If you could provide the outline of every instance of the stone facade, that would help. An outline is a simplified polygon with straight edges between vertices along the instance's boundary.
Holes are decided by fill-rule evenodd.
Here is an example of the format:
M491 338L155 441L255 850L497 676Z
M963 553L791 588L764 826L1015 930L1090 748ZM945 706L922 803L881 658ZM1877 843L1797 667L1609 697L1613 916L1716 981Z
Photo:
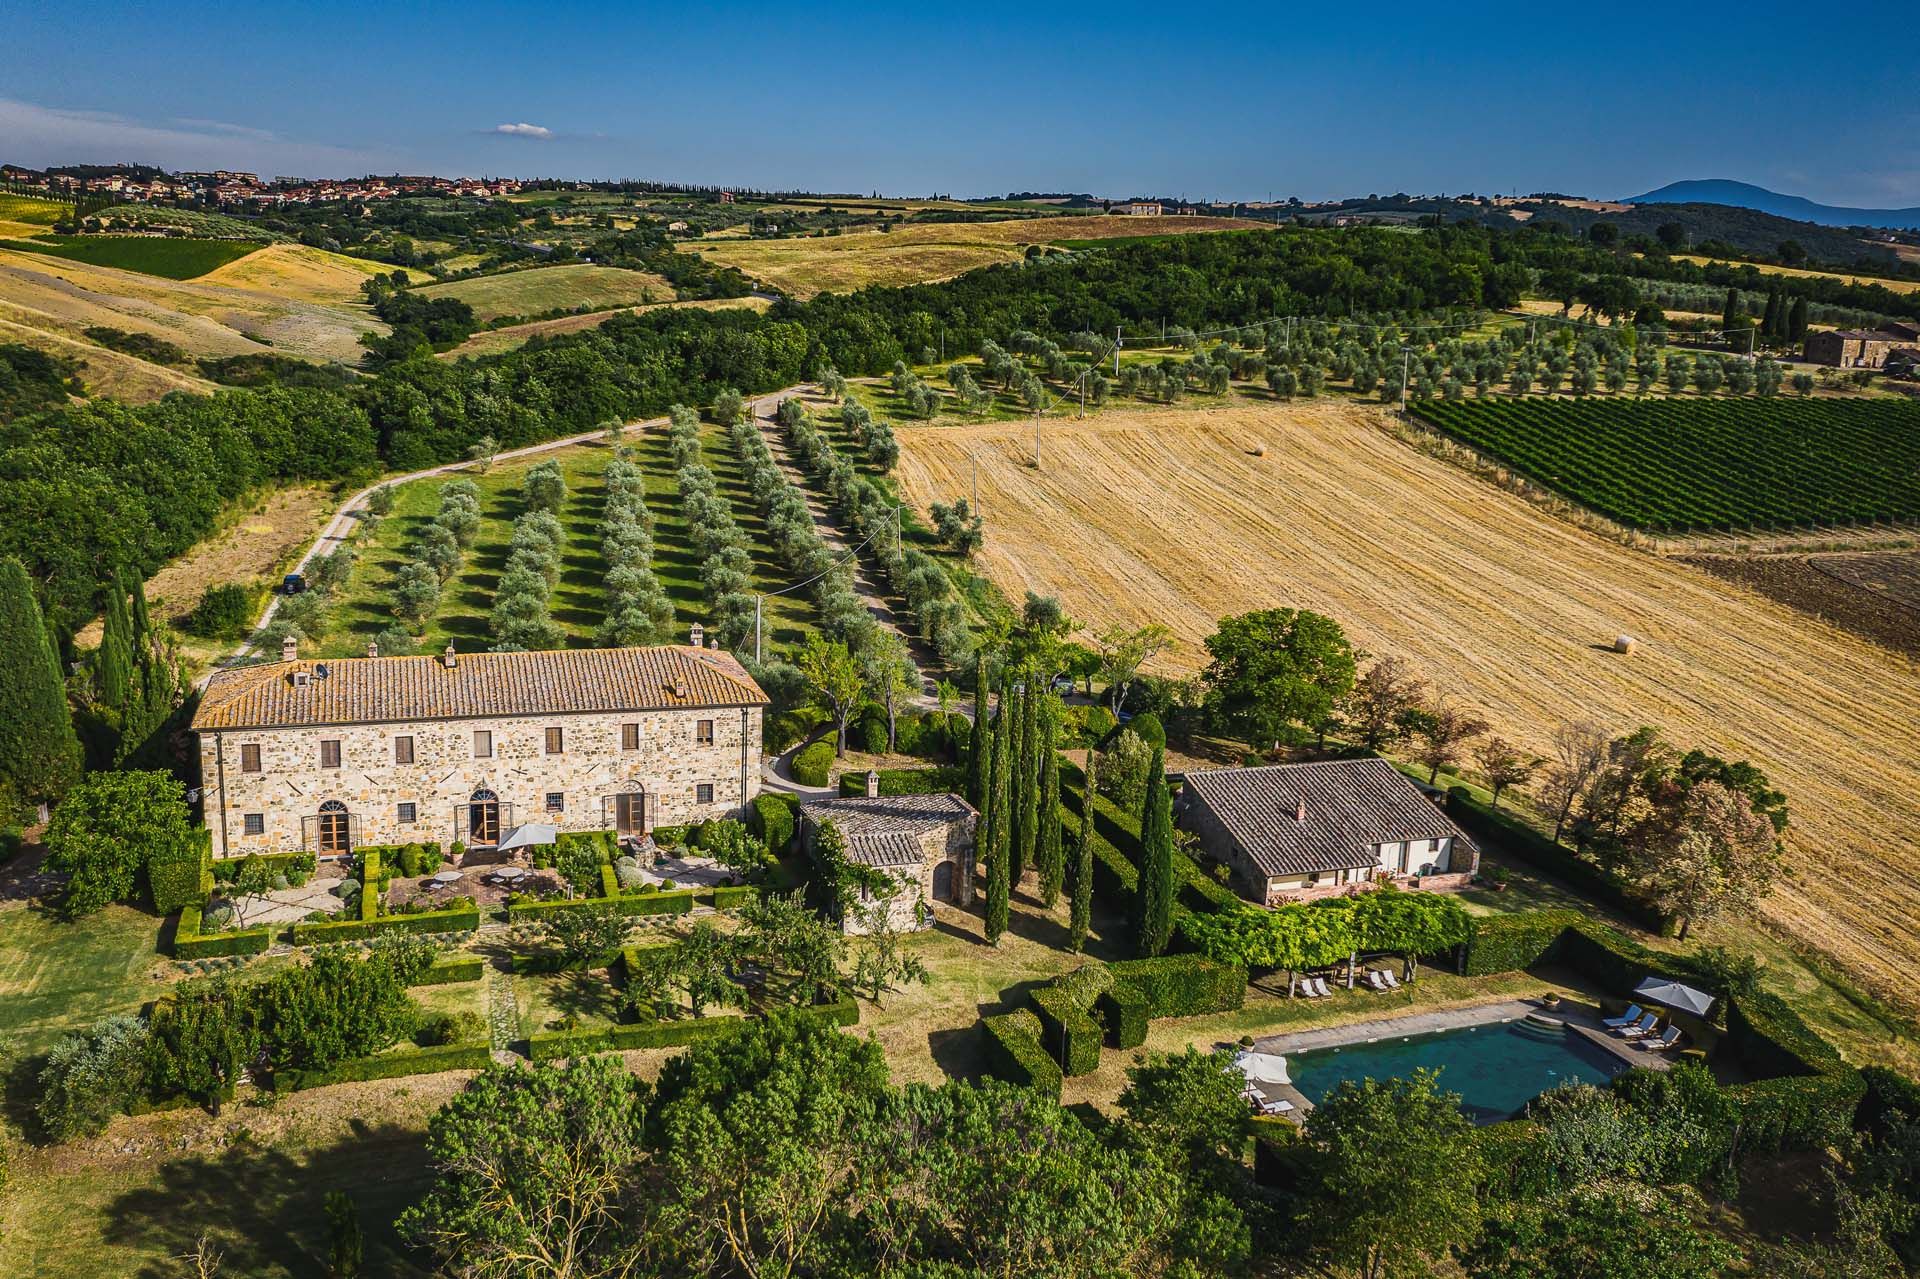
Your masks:
M973 821L962 819L943 829L928 830L915 838L923 857L918 864L882 867L882 871L895 879L900 887L885 906L886 921L899 932L931 927L934 919L932 904L937 901L954 902L964 863L973 853ZM875 904L869 894L862 892L859 903L849 903L842 930L851 935L863 935L871 931Z
M934 901L959 902L969 881L978 813L959 796L948 794L880 796L872 777L866 797L837 797L806 800L801 803L802 835L809 853L820 824L831 820L845 839L847 859L892 878L899 888L886 899L884 919L896 930L907 931L932 926ZM872 932L879 895L863 889L858 900L847 902L841 926L849 935Z
M605 830L616 826L616 795L643 795L640 820L645 829L737 815L759 793L762 708L755 706L473 718L433 722L202 731L200 757L205 817L216 857L319 848L322 804L341 804L346 813L353 846L410 842L477 843L472 804L489 793L497 805L495 839L526 822L550 823L564 830ZM476 736L490 734L491 756L476 758ZM245 771L246 747L258 747L259 771ZM402 738L411 739L411 763L398 763ZM559 752L548 753L549 729L560 730ZM338 767L322 765L333 757L325 742L338 742ZM247 835L249 814L258 817L259 834ZM548 808L549 795L560 796L558 812ZM412 821L403 820L405 804L413 805Z

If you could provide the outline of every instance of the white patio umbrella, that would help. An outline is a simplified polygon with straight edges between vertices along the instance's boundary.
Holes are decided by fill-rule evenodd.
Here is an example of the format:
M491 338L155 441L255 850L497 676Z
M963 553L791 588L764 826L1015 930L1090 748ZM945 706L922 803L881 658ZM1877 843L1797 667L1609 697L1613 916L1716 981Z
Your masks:
M538 823L529 823L517 827L496 845L497 851L508 851L522 847L555 844L557 835L557 828L554 824Z
M1234 1066L1244 1074L1250 1084L1291 1085L1284 1055L1242 1051L1234 1057Z
M1634 993L1647 1001L1672 1010L1676 1009L1698 1016L1704 1016L1713 1004L1715 997L1685 984L1651 975L1636 986Z

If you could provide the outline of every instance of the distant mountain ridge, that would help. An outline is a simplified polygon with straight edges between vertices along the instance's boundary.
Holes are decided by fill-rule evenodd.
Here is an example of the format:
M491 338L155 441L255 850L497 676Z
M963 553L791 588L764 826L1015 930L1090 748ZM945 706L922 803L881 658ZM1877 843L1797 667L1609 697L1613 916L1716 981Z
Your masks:
M1920 207L1899 209L1871 209L1824 205L1804 198L1775 192L1752 184L1726 179L1678 181L1638 196L1623 197L1623 204L1673 204L1702 203L1747 208L1795 220L1836 227L1859 226L1893 229L1920 228Z

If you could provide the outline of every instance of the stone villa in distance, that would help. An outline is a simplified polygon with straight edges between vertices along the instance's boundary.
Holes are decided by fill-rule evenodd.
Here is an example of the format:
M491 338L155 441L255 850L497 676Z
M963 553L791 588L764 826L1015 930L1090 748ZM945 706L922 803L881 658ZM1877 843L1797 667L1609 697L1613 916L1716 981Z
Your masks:
M294 850L337 856L364 845L422 842L490 847L523 822L639 836L657 826L739 815L760 790L762 714L769 698L736 659L717 648L700 648L697 629L693 645L505 653L456 653L450 645L442 655L303 660L289 641L279 662L220 671L210 679L190 729L198 736L204 819L216 858Z
M1384 759L1368 758L1190 772L1186 774L1180 824L1195 833L1205 851L1232 868L1235 889L1249 900L1270 905L1337 895L1390 882L1403 887L1450 889L1464 886L1478 868L1478 850L1469 837L1405 776Z

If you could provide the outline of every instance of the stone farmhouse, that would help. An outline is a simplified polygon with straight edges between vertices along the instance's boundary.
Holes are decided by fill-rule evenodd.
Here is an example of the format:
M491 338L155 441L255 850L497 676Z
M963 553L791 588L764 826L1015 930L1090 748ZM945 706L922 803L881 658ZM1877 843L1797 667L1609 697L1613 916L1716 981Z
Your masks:
M1891 322L1876 330L1845 330L1808 333L1804 345L1804 358L1810 362L1845 368L1877 369L1882 367L1894 351L1920 343L1920 324L1909 322Z
M900 888L886 903L887 918L894 928L904 931L931 926L934 901L966 903L970 899L976 809L954 794L879 796L877 775L869 775L866 796L811 798L801 803L802 833L809 849L820 824L830 820L845 838L848 859L880 870L898 882ZM864 890L860 903L849 903L842 925L846 933L868 933L872 895Z
M360 846L419 841L491 847L522 823L550 824L561 830L612 830L635 837L656 827L738 815L759 791L764 692L734 657L716 648L680 646L458 654L326 660L302 660L290 640L279 662L221 671L210 679L190 729L198 736L204 817L217 858L290 850L337 856Z
M1270 905L1341 894L1390 882L1403 887L1449 889L1463 886L1478 869L1478 851L1472 841L1414 784L1384 759L1367 758L1186 773L1180 817L1181 825L1196 834L1204 851L1231 867L1236 890L1250 900Z

